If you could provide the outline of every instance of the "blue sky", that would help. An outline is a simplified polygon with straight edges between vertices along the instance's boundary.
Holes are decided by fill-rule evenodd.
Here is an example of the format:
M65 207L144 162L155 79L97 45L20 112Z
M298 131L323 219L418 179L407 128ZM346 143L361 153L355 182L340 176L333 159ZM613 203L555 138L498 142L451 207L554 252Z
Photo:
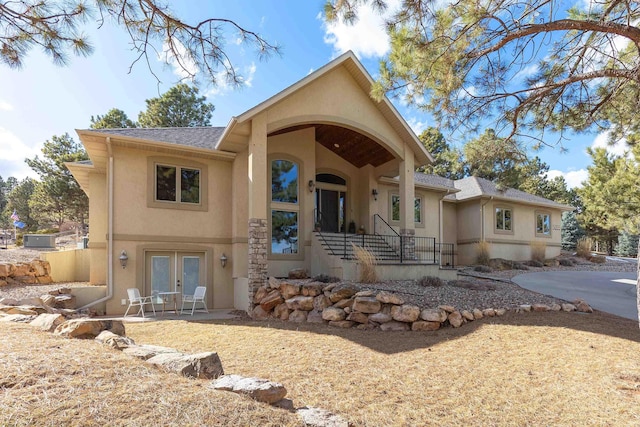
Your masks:
M159 85L142 61L135 65L129 74L129 69L136 56L129 48L127 37L121 29L106 24L99 30L96 23L90 21L84 29L96 50L89 58L71 57L69 66L61 67L53 65L50 59L37 50L31 50L22 70L12 70L0 64L0 177L14 176L20 179L33 174L24 162L24 158L39 154L43 143L54 135L69 133L77 139L74 129L89 128L91 115L102 115L112 108L123 109L133 121L145 107L145 99L156 97L178 82L179 77L170 66L152 60L152 67L161 80ZM376 77L379 59L389 50L381 17L363 9L358 25L350 27L340 24L327 25L322 18L323 0L240 0L232 1L182 1L173 9L187 21L193 22L209 17L233 19L246 28L258 32L265 38L282 46L282 57L275 56L261 62L250 48L235 44L234 34L230 33L227 51L231 53L232 59L247 81L246 87L234 90L223 84L215 88L201 86L201 90L215 106L212 121L213 126L225 126L231 117L241 113L292 84L347 50L353 50L370 73ZM587 178L586 169L591 160L584 150L591 145L606 146L606 135L579 135L564 144L569 153L563 154L557 149L546 148L537 154L551 167L551 176L564 175L571 187ZM397 100L392 101L417 134L434 123L428 114L403 105Z

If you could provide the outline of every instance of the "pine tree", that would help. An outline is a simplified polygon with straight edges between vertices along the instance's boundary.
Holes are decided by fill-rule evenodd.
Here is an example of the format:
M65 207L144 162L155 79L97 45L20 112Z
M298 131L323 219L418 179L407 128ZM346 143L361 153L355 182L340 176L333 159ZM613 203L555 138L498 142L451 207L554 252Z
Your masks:
M638 254L638 250L639 236L631 234L624 230L618 237L618 244L614 253L618 256L629 257L636 257Z
M575 212L564 212L562 215L561 232L562 248L566 250L572 250L576 248L577 242L578 240L586 235L585 231L579 223Z

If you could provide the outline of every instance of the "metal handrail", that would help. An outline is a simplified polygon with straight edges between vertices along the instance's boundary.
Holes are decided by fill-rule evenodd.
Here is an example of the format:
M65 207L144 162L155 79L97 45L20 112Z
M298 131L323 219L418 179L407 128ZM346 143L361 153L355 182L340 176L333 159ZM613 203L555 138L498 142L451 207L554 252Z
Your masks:
M390 225L387 221L382 218L379 214L374 214L374 234L385 235L384 233L378 233L377 230L378 220L380 220L385 226L386 224L386 229L391 231L393 236L394 235L399 237L400 236Z

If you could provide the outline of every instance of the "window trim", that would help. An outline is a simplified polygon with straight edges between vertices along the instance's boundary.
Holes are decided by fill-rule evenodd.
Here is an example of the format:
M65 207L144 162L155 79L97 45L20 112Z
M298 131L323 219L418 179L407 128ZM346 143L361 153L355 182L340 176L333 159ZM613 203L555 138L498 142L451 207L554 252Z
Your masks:
M536 210L534 214L534 230L536 237L548 238L552 238L553 229L552 224L552 217L551 212L542 210ZM548 216L549 220L549 232L547 233L542 232L542 233L538 232L538 226L537 228L538 223L537 221L539 215Z
M414 227L421 228L425 226L425 198L423 194L416 193L414 196L414 208L415 206L415 200L418 199L420 200L420 221L415 221L415 210L414 213ZM400 204L401 198L399 192L390 191L388 199L389 203L388 204L389 214L388 212L389 223L395 225L400 225L400 219L393 219L393 198L397 197Z
M493 227L494 233L499 234L506 234L513 235L515 227L514 214L514 210L512 206L498 204L493 206L493 212L492 217ZM499 229L497 226L497 220L496 216L498 208L504 211L511 211L511 230ZM503 223L504 221L504 214L503 216Z
M152 156L147 158L147 207L152 208L173 209L199 211L208 211L208 166L201 163L185 159ZM199 203L195 203L176 201L156 200L157 183L156 176L158 166L176 167L176 186L181 176L180 168L199 170ZM176 187L176 199L180 196L181 192L180 188Z
M296 261L300 260L304 260L304 241L302 237L304 234L304 201L306 196L305 189L302 185L305 180L303 161L293 156L282 153L272 153L267 156L267 210L268 214L267 223L267 256L268 260ZM297 214L298 228L298 250L296 254L292 254L272 253L272 211L277 211L292 212ZM297 203L272 201L272 162L277 160L284 160L292 162L296 164L298 169Z

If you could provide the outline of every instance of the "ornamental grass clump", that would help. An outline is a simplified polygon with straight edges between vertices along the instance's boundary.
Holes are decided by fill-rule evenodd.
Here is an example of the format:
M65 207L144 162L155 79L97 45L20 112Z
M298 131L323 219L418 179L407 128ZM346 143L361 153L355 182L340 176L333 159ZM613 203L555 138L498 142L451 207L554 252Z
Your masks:
M531 253L531 258L533 261L537 261L541 263L544 263L546 255L546 243L538 241L533 241L530 243Z
M587 237L582 237L584 238L579 239L577 243L576 250L576 256L587 259L591 256L591 252L592 244L593 243L592 239Z
M356 245L352 243L353 251L355 256L358 261L359 267L359 279L360 283L374 283L378 281L377 273L375 268L377 261L374 254L366 249L362 247Z
M489 242L483 240L476 244L476 263L482 265L489 265L490 257L490 246Z

